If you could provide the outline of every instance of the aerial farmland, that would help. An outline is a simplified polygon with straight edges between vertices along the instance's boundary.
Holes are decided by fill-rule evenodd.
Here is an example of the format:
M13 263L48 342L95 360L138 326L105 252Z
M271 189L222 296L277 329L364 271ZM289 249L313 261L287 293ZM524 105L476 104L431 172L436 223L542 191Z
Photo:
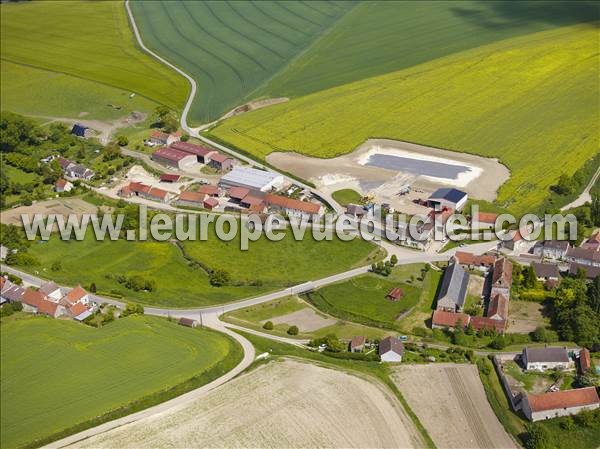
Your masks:
M15 0L0 2L0 447L8 449L59 448L221 448L599 449L600 430L600 4L586 0L411 1Z

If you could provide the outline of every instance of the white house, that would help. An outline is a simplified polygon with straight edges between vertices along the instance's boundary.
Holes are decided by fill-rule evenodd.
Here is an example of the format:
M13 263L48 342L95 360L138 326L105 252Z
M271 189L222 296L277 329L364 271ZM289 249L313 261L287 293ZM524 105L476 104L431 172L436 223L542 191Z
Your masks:
M440 210L444 207L458 211L462 210L467 202L468 196L465 192L452 188L440 188L431 194L428 200L431 207L439 206Z
M526 396L522 403L522 409L526 417L532 421L539 421L564 416L576 414L583 410L593 410L600 407L600 400L596 391L596 387L591 387L546 393L534 395L530 394Z
M574 367L574 362L570 359L566 347L554 347L532 348L527 347L523 349L522 356L522 365L527 370L531 370L544 371L552 369L570 369Z
M38 291L48 297L48 299L54 302L58 302L63 296L62 292L59 286L53 282L47 282L40 287Z
M404 350L404 347L401 341L396 338L392 337L387 337L382 339L379 345L379 352L380 358L382 362L401 362Z

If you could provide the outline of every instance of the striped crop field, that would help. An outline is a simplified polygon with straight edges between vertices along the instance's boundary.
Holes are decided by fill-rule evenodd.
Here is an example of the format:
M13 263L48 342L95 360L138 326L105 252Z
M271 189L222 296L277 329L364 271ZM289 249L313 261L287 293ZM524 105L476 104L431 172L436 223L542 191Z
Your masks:
M327 2L321 1L299 2L275 1L211 1L207 2L177 1L136 1L131 4L135 19L146 45L192 76L198 82L198 92L190 114L191 122L207 122L251 98L255 91L327 31L341 17L355 5L350 2Z
M598 21L585 24L558 28L500 41L433 60L410 68L326 90L228 119L211 131L216 136L261 158L274 151L291 151L318 157L331 157L350 152L370 137L389 138L497 158L511 169L511 177L500 189L497 203L517 213L538 208L547 196L549 187L564 173L571 175L600 149L599 84Z
M2 3L1 9L2 109L34 115L64 116L71 117L78 113L85 113L86 118L106 119L126 115L126 111L139 110L150 112L158 104L164 104L175 110L182 110L189 88L186 79L137 48L128 20L123 1L94 2L72 1ZM139 101L132 93L145 98Z

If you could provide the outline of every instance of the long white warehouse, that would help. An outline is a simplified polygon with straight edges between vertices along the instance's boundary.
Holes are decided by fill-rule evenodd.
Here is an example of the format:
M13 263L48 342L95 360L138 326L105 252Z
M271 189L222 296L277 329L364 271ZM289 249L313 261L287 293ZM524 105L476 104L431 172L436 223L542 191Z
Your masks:
M221 178L219 183L221 187L225 188L236 187L236 186L245 187L252 190L259 190L265 192L275 189L279 189L283 186L285 181L283 176L278 174L249 167L235 167Z

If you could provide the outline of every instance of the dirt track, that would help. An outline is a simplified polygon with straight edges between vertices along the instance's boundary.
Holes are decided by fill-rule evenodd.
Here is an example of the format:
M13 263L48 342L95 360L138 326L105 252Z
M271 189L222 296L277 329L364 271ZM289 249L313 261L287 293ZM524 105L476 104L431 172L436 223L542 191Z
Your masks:
M131 424L81 442L78 447L133 448L248 447L273 448L318 447L349 448L353 447L386 448L423 447L423 442L396 398L382 388L363 379L334 370L294 361L271 363L237 379L182 408Z
M498 420L486 399L485 393L475 366L471 365L441 364L432 364L428 365L405 365L398 368L392 378L405 397L412 409L426 428L438 449L450 448L465 449L505 449L517 447Z

